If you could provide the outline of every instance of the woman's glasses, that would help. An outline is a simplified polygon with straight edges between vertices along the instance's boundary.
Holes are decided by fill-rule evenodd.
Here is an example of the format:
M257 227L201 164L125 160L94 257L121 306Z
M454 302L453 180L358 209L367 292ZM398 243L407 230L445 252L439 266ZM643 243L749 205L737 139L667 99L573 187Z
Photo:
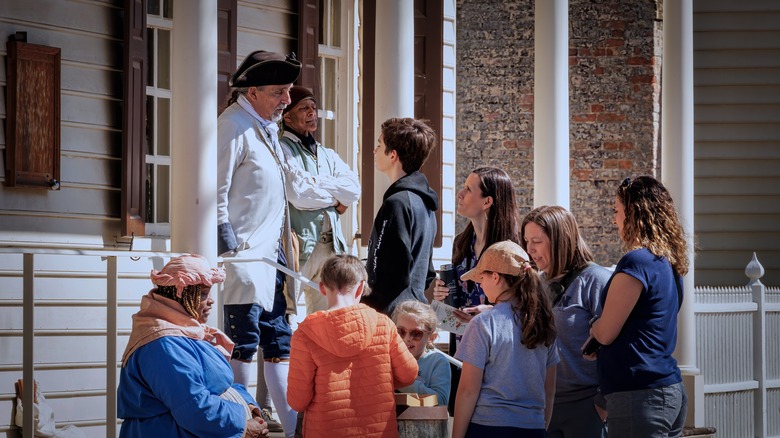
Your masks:
M620 185L619 188L622 189L628 189L631 185L632 181L630 177L626 177Z
M415 329L407 331L405 328L397 328L397 332L402 339L406 339L407 333L413 341L418 341L422 339L422 337L428 332Z

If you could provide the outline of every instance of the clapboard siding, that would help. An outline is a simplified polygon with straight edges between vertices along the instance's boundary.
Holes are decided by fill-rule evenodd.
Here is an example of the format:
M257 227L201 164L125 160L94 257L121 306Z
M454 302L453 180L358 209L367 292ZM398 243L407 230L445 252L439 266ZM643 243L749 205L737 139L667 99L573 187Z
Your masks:
M107 218L103 216L92 216L81 214L71 214L23 211L0 211L0 242L21 245L36 245L43 244L56 247L102 248L108 244L113 245L117 235L119 218Z
M697 159L780 159L780 149L776 142L750 142L749 147L745 147L745 142L734 142L711 141L707 142L696 142L703 147L695 147L695 158Z
M697 177L731 177L736 178L735 183L748 180L741 177L780 177L780 168L777 167L778 163L773 160L747 159L728 160L714 159L705 160L701 159L695 162L694 170ZM740 187L732 190L744 193L753 193L748 191L749 187ZM773 193L777 193L777 186L771 188ZM743 147L749 147L749 143L743 143Z
M775 30L780 30L780 11L730 11L728 12L710 12L702 13L696 12L694 20L695 31L729 31L754 30L758 31ZM705 3L707 0L698 0L698 3ZM733 7L737 5L730 5L727 7Z
M28 42L38 44L62 48L62 59L94 66L113 67L121 66L122 40L111 36L86 33L74 33L71 29L54 28L38 24L1 20L0 25L0 35L11 35L18 31L26 31L28 35ZM86 7L81 3L68 2L63 0L63 5L73 5L77 7Z
M777 193L777 186L780 185L780 171L775 177L763 177L759 175L749 176L739 175L735 177L723 178L724 175L719 172L711 178L704 177L698 173L701 168L697 167L697 176L695 180L694 191L696 196L739 195L748 192L758 195L767 195L771 196Z
M121 3L114 0L94 0L74 2L66 2L62 0L7 0L0 3L0 17L13 17L13 22L25 22L67 29L80 33L91 33L112 36L120 39L122 34L121 21ZM83 8L73 7L82 4L89 7L89 18L87 21ZM40 11L47 11L48 13L42 15Z
M107 349L106 271L108 262L97 256L51 255L36 255L34 259L36 274L33 292L37 302L33 324L36 330L34 353L36 364L35 378L47 394L47 400L55 412L58 423L76 424L90 436L105 436L106 353ZM12 413L13 383L22 376L22 279L21 274L22 256L13 254L0 254L0 358L0 408ZM142 258L137 261L125 256L117 259L119 274L117 297L119 304L117 311L116 363L118 364L127 342L132 322L131 315L137 312L141 297L147 293L152 285L149 279L149 270L161 268L166 260ZM10 429L10 415L0 417L0 435Z
M739 30L727 31L699 32L694 40L697 50L749 49L772 49L776 48L778 38L780 38L780 22L775 25L776 30L755 31L757 32ZM778 14L778 19L780 19L780 14Z
M705 105L734 104L780 104L780 86L776 85L754 85L732 86L717 85L713 86L697 86L694 90L697 106L697 110ZM693 116L698 116L698 112Z
M695 49L695 60L697 68L743 68L758 67L762 68L773 67L780 67L780 48L776 49L749 49L751 50L739 49L707 50L701 51Z
M776 214L780 213L780 195L768 196L759 196L752 194L743 194L745 195L713 196L697 195L694 200L695 210L697 214L732 214L736 212L761 212L758 214Z
M706 0L702 1L698 0L694 4L694 10L696 13L711 12L721 12L725 11L738 12L746 12L750 11L764 14L771 11L776 11L780 12L780 3L776 0L757 0L741 1L737 2L733 0ZM696 15L694 20L695 24L700 16Z
M696 122L701 121L707 123L727 122L746 123L765 123L774 124L780 122L780 102L776 103L756 104L743 104L699 105L694 118ZM772 100L773 96L769 95L767 99Z
M770 285L780 283L780 2L768 0L749 0L737 2L725 0L694 0L694 123L695 223L697 250L695 262L697 284L713 286L743 284L745 279L743 267L755 250L766 271L763 282Z
M780 135L780 125L773 123L731 123L712 121L696 121L694 128L694 138L697 143L712 141L740 141L744 142L765 141L776 142Z
M694 85L699 86L761 85L767 85L771 86L776 85L778 76L780 78L780 68L760 67L758 68L722 68L716 69L694 68ZM695 98L698 93L695 89Z
M79 246L104 246L113 244L118 233L120 212L122 39L123 1L27 0L0 1L0 40L6 41L9 35L24 30L30 43L53 46L61 48L61 191L54 192L37 189L5 187L5 152L7 135L5 131L7 59L6 44L0 44L0 89L0 156L0 242L68 244Z
M724 229L739 233L746 232L765 232L769 233L774 232L777 228L777 223L780 222L780 214L771 214L737 213L735 214L717 214L713 215L703 214L696 214L695 218L698 233L717 232Z
M0 203L3 207L0 216L8 212L31 212L50 213L52 216L74 214L108 219L113 217L118 218L119 214L119 201L120 193L118 189L104 190L94 188L68 187L62 191L56 192L25 188L6 189L0 192ZM79 176L71 174L62 179L64 187L73 178ZM63 172L66 168L67 158L63 156ZM96 163L100 160L82 160ZM81 174L92 173L86 169ZM54 229L50 231L56 231L60 228ZM45 239L46 235L40 236ZM24 220L24 217L17 220Z
M256 50L262 50L273 51L286 54L296 50L297 42L297 2L285 1L238 1L238 15L237 64L241 63L248 54Z

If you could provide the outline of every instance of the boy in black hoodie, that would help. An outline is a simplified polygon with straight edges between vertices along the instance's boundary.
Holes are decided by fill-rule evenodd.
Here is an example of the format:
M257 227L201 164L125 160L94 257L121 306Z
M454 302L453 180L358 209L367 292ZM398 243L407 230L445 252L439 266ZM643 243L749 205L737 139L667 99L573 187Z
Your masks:
M421 121L410 118L390 118L382 124L378 144L374 150L375 167L390 178L391 184L383 196L383 202L376 216L368 245L367 272L371 294L363 297L362 302L382 313L391 315L396 305L403 301L416 300L427 303L424 292L435 276L432 261L432 252L437 225L434 212L438 209L438 196L430 187L426 178L419 170L435 144L436 135L430 127Z

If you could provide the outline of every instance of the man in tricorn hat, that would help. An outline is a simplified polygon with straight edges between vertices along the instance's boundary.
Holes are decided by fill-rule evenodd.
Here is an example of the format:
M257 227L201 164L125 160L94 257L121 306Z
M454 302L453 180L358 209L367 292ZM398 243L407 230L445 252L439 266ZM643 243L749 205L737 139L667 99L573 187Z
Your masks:
M299 75L301 64L293 57L265 51L256 51L248 55L230 79L228 84L233 88L229 105L218 118L218 225L219 251L221 255L253 259L266 258L284 263L294 260L283 249L292 250L285 187L286 164L278 139L278 123L286 106L290 103L290 88ZM287 318L288 303L293 303L294 287L284 288L285 277L273 267L261 262L227 263L224 287L224 331L236 345L230 362L237 382L248 386L251 361L259 346L264 360L258 362L258 374L262 373L287 438L294 436L297 413L288 406L286 397L291 331Z
M346 240L342 233L339 218L360 196L361 190L357 175L339 156L333 149L326 148L314 138L318 125L317 103L313 94L308 88L297 85L290 89L291 102L283 112L283 134L280 140L288 162L298 164L307 178L298 178L299 183L287 187L290 204L290 222L299 242L301 274L318 284L321 265L334 253L344 253L346 249ZM305 298L307 315L328 308L327 301L320 291L301 285Z

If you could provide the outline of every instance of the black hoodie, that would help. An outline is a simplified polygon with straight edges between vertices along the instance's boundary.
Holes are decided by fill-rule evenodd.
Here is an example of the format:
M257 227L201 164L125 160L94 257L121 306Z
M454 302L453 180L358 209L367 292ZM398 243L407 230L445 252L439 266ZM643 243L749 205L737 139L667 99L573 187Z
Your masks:
M368 245L368 259L366 265L371 293L360 301L389 316L397 304L404 301L415 300L427 302L424 292L435 276L432 261L433 244L437 230L437 225L434 212L438 209L438 196L430 187L426 178L421 172L415 171L394 182L384 194L383 203L376 216Z

